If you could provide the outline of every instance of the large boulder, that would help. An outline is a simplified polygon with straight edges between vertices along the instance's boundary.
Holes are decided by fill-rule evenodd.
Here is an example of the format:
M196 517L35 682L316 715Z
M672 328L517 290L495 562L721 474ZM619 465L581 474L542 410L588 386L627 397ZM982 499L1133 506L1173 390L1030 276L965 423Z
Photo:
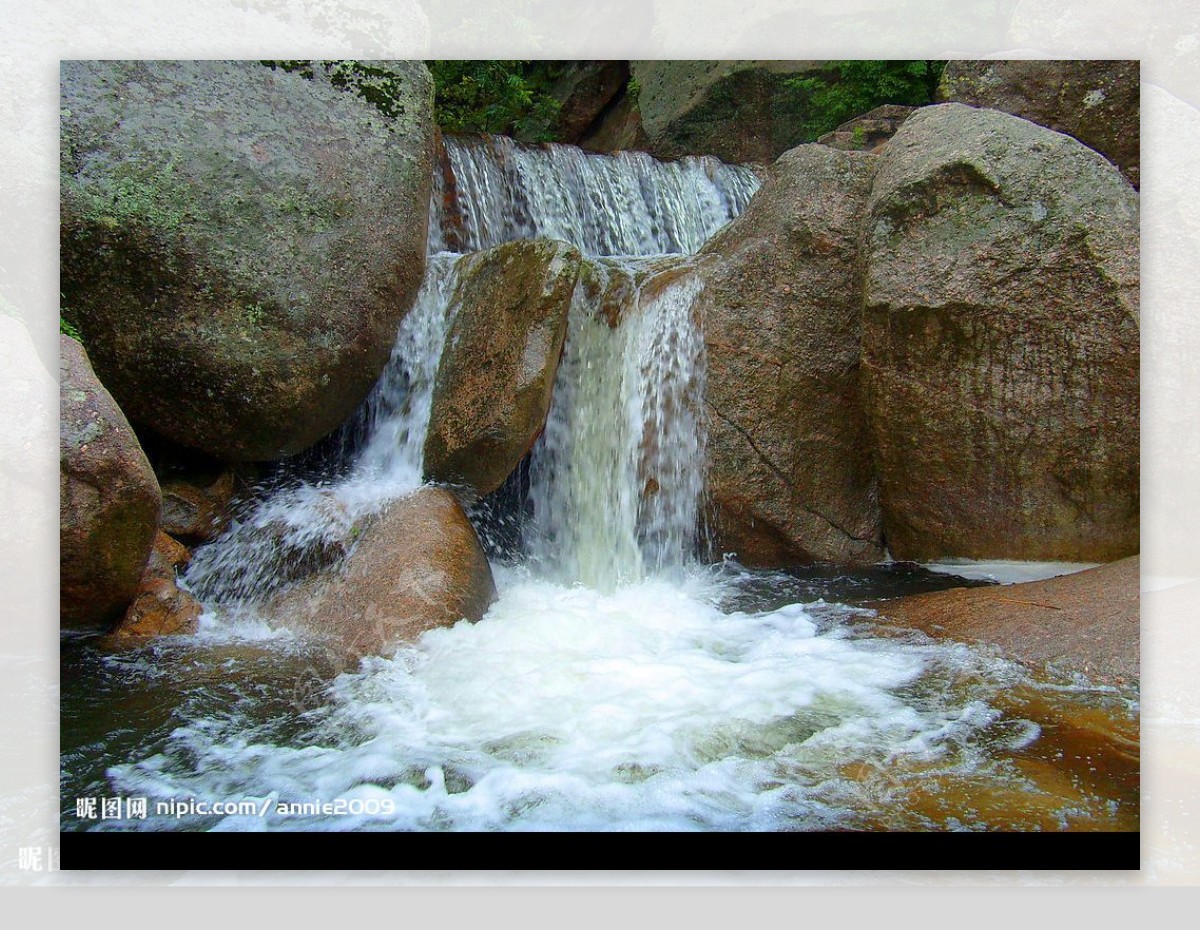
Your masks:
M864 388L878 461L886 541L896 558L928 559L946 556L1106 562L1139 550L1139 295L1137 194L1106 159L1071 138L998 111L948 104L921 109L907 120L879 158L865 234L866 284L863 327Z
M809 92L796 86L794 78L829 76L829 61L674 61L630 61L631 80L635 82L640 119L647 141L647 150L658 157L673 158L691 154L709 154L730 162L769 162L803 140L804 124L809 113Z
M861 285L859 235L877 157L839 151L820 145L803 145L783 154L745 212L705 246L703 308L708 365L706 402L709 414L708 487L717 546L749 564L775 566L804 561L871 562L881 558L880 516L870 451L870 437L860 395Z
M137 591L157 531L161 501L159 486L150 465L124 415L96 377L81 344L63 335L60 339L60 617L63 628L106 629L121 616Z
M1140 672L1139 605L1140 558L1131 557L1096 568L1043 581L1001 586L962 588L905 597L873 605L881 616L896 625L918 629L933 636L996 646L1007 656L1035 667L1050 666L1060 671L1082 673L1101 683L1118 684L1137 682Z
M536 441L544 427L567 328L567 315L583 258L575 248L554 240L528 240L510 243L464 257L456 266L457 280L451 311L455 316L436 377L424 459L428 479L453 484L469 496L487 494L499 488Z
M392 503L378 519L366 523L342 564L307 579L275 596L266 613L328 641L338 652L353 656L385 654L429 629L480 619L497 596L490 567L473 527L455 497L445 489L426 487Z
M61 257L63 313L82 333L99 374L131 419L180 444L226 460L267 460L299 452L338 426L367 394L387 361L399 323L417 293L423 274L432 166L431 80L421 62L370 65L389 95L385 114L353 92L363 86L317 64L311 78L249 62L71 62L62 64Z
M955 60L948 63L939 84L937 100L1000 110L1070 135L1109 158L1136 187L1140 179L1140 63L1135 60Z

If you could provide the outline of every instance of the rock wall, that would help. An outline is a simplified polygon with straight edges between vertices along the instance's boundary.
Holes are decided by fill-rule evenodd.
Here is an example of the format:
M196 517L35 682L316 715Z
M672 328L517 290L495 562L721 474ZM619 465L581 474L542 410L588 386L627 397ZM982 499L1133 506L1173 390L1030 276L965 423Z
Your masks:
M708 486L718 552L734 551L744 564L775 566L802 561L874 562L882 556L879 506L870 451L870 435L861 399L859 370L862 289L859 232L875 168L875 156L840 152L821 145L803 145L782 155L746 212L704 247L702 306L707 354Z

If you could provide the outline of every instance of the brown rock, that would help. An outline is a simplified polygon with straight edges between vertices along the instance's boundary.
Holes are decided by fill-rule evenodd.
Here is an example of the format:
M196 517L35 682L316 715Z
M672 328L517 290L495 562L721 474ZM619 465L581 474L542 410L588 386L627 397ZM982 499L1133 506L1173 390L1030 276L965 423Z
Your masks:
M461 258L458 267L458 284L453 299L458 308L437 373L424 458L427 478L461 487L466 493L482 496L498 488L521 461L543 429L566 332L567 315L581 263L580 252L563 243L549 240L528 240L506 244Z
M1139 550L1139 425L1138 196L1110 163L1072 138L997 111L950 104L920 109L907 120L880 156L865 231L866 284L863 325L863 384L878 464L886 541L896 558L926 560L945 556L1106 562Z
M846 151L864 151L877 152L886 144L915 108L910 106L885 104L840 125L834 130L819 137L818 143Z
M562 143L577 144L622 91L629 75L628 61L619 60L562 61L561 72L549 90L549 95L559 102L560 108L547 128L553 140ZM535 133L520 137L524 141L539 141Z
M994 644L1008 657L1033 666L1051 665L1063 671L1083 673L1096 682L1118 684L1138 681L1140 664L1139 607L1140 559L1136 555L1098 568L1043 581L1001 586L955 589L874 604L880 616L900 625L919 629L930 635L968 642Z
M105 629L119 618L136 593L156 533L161 499L159 487L150 465L124 415L93 372L87 355L79 343L63 335L60 339L60 619L63 627Z
M295 625L326 640L351 656L386 654L429 629L480 619L497 596L490 568L471 523L454 496L444 489L427 487L393 503L379 519L368 525L339 569L322 572L279 594L266 610L286 625Z
M228 470L221 473L215 480L204 482L185 479L170 480L162 484L163 499L161 525L162 530L176 537L185 539L194 544L209 541L222 533L229 523L230 517L229 507L232 501L236 476Z
M1070 135L1112 160L1135 187L1140 183L1140 68L1137 60L956 60L948 63L940 81L937 100L1000 110Z
M194 597L178 588L176 581L176 571L190 560L191 554L184 546L160 530L156 535L150 559L142 576L137 594L113 635L118 640L178 634L190 634L196 631L202 606Z
M870 188L876 157L805 144L783 155L745 213L710 241L702 251L705 288L702 296L707 354L708 484L718 549L733 552L746 564L770 567L804 561L873 562L881 556L880 519L859 381L861 286L858 233Z
M610 152L624 150L644 151L649 149L649 141L644 130L637 98L625 91L587 132L578 144L587 151Z

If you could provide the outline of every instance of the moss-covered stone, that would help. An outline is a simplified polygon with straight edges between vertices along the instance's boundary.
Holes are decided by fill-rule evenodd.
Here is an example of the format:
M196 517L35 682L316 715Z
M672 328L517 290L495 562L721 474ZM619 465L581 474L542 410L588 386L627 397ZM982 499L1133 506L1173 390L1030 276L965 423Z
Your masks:
M371 388L388 357L397 326L415 296L423 273L432 157L431 85L421 63L389 63L387 72L402 105L387 116L319 69L322 80L239 62L66 62L62 68L61 251L64 318L79 330L100 375L131 419L182 445L228 460L271 459L300 451L339 425Z

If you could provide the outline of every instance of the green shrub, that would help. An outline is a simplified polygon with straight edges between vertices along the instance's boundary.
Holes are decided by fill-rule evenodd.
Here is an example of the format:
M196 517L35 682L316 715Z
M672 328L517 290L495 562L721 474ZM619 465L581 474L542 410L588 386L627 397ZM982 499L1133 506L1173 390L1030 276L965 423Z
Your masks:
M560 63L552 61L482 60L427 61L435 86L435 119L442 129L449 132L474 132L511 134L528 141L554 141L552 126L560 104L549 92L561 69Z
M797 77L789 79L787 85L807 96L803 109L808 113L803 122L803 141L812 141L846 121L883 104L922 106L933 102L938 82L946 62L929 60L855 60L829 62L830 76Z

